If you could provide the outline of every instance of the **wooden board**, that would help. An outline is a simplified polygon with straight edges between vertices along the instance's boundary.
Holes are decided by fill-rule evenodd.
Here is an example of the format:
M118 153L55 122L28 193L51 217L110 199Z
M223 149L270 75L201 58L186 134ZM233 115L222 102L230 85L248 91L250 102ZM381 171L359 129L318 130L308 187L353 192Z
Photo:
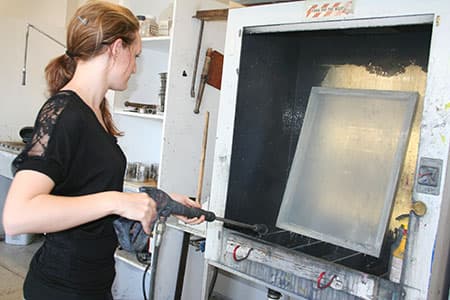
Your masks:
M228 14L228 9L215 9L213 10L200 10L196 12L195 18L206 21L212 21L227 20Z
M211 61L208 74L207 83L212 86L220 90L221 88L222 71L223 65L223 55L219 52L215 50L212 53L211 57Z

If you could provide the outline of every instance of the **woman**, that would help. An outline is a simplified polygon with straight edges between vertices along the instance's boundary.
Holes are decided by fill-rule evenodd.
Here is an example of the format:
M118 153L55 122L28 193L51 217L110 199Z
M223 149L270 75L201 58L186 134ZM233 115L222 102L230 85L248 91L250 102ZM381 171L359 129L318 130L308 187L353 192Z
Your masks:
M51 96L43 106L37 117L32 141L16 159L15 164L18 170L11 185L5 205L3 219L6 233L11 235L23 233L46 233L45 241L33 258L24 285L24 296L26 300L78 299L89 300L112 299L111 288L115 273L113 255L118 242L111 222L119 216L140 221L146 232L150 234L150 225L156 216L156 204L146 193L122 193L123 177L126 163L125 156L117 144L116 137L119 133L113 123L105 101L105 95L108 89L120 91L126 89L130 75L136 71L136 59L141 51L141 45L138 22L132 12L125 8L108 2L91 1L77 10L68 27L66 53L50 62L46 69L46 76ZM182 195L172 195L177 201L190 206L198 205ZM187 219L179 217L192 224L200 223L204 219Z

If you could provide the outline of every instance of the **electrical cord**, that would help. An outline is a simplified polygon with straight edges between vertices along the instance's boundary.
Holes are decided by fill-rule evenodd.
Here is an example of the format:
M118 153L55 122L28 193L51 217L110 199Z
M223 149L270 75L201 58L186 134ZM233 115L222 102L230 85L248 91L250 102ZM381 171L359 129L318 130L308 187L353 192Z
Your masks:
M232 256L234 260L234 261L239 262L244 260L248 258L250 254L254 249L255 248L249 248L247 254L244 256L240 258L237 257L237 251L240 247L240 245L236 245L234 249L233 250Z
M324 271L320 273L317 279L317 288L320 289L325 289L331 286L332 282L334 281L337 276L338 275L333 275L329 281L324 285L321 285L321 282L323 278L326 273L325 271Z
M149 300L147 299L145 283L146 275L151 265L151 263L148 263L145 269L143 274L142 285L142 290L144 298L144 300Z

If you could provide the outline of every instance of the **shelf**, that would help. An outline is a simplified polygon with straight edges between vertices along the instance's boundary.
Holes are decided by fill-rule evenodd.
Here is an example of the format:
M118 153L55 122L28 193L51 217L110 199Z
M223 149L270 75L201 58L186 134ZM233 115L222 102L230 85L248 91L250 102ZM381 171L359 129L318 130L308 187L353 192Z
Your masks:
M141 38L142 42L147 42L166 41L170 41L171 37L169 36L152 36L150 37L143 37Z
M20 153L24 148L26 144L20 141L0 141L0 150L12 153L16 155Z
M172 228L186 232L199 237L206 238L206 229L207 223L206 221L200 224L195 225L183 224L185 223L179 220L175 217L170 217L167 222L167 226Z
M144 114L133 112L123 111L119 110L115 110L114 113L115 114L129 116L142 118L160 120L164 120L164 115L163 113L151 114Z
M155 50L163 52L168 52L169 50L170 43L171 37L169 36L155 36L151 37L145 37L141 38L143 48L150 47Z
M122 249L117 249L114 255L115 258L120 260L130 265L143 271L145 270L147 266L137 260L136 255L135 253L131 253L126 251Z
M125 179L124 184L124 188L123 186L124 191L129 192L139 192L139 188L143 186L157 187L157 183L155 180L151 180L143 182L139 182L127 181Z

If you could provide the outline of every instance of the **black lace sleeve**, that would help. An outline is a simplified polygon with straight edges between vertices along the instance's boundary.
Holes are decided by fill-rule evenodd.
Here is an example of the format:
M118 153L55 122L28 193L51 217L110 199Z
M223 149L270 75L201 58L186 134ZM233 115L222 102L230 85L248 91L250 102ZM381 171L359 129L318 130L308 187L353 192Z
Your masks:
M16 171L25 170L34 170L46 174L56 183L62 180L70 162L71 149L78 133L75 122L68 113L63 113L70 103L70 95L62 93L52 97L44 104L39 113L35 122L33 135L31 140L13 162L13 167Z

